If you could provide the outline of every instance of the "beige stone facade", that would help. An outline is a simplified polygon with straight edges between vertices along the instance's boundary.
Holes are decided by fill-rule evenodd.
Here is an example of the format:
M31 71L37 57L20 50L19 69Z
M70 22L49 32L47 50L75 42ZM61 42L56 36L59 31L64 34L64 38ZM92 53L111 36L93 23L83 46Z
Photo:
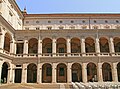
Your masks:
M60 83L83 82L120 82L120 14L28 14L24 11L25 12L20 12L19 8L14 0L0 0L0 68L0 74L1 78L0 80L4 83Z

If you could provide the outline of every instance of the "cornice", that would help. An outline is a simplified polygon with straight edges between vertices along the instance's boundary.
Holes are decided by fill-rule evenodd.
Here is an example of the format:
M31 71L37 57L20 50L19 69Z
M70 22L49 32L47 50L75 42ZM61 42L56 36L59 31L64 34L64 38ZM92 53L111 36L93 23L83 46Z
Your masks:
M108 14L110 13L102 14L97 13L93 14L89 13L90 14L83 13L73 14L75 13L71 14L67 13L69 14L64 13L66 14L63 13L61 14L26 14L24 15L26 19L27 18L41 18L39 17L44 18L44 17L47 18L54 18L52 17L56 18L54 17L61 18L66 17L64 18L68 17L66 18L70 17L75 18L81 17L90 18L102 17L106 18L105 17L109 18L107 17L112 17L116 18L120 17L120 13L116 14Z

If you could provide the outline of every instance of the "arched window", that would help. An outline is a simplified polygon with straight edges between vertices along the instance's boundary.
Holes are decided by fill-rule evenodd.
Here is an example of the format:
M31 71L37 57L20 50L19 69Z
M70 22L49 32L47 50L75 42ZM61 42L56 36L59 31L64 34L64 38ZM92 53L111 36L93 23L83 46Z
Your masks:
M107 52L108 54L109 50L109 44L107 39L103 37L101 37L99 43L100 41L100 52Z
M29 48L29 50L28 48L29 53L37 53L38 51L38 40L34 38L33 38L31 39L30 39L28 44Z
M85 39L85 45L86 53L95 52L95 44L93 39L89 37Z

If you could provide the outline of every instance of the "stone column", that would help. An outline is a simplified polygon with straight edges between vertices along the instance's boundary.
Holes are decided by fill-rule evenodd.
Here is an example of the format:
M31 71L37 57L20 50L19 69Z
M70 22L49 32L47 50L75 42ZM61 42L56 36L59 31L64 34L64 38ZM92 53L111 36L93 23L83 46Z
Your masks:
M87 63L83 63L82 68L82 72L83 82L86 83L87 81Z
M23 64L22 69L22 83L27 83L27 65L29 64Z
M71 41L70 37L67 37L67 55L70 56L71 50Z
M0 33L0 52L4 53L3 52L4 46L4 37L5 39L4 34Z
M102 63L98 63L97 76L98 74L98 82L103 82L103 78L102 71Z
M41 57L42 55L42 38L43 37L39 36L38 43L38 57Z
M56 56L56 39L57 38L53 37L52 42L52 50L53 56Z
M110 53L115 53L114 47L113 38L111 36L109 40L109 45Z
M95 47L96 52L99 56L100 51L99 38L96 38Z
M113 63L112 76L114 82L118 82L118 78L117 69L117 63Z
M23 51L24 57L26 57L28 53L28 40L24 40L24 50Z
M72 63L68 63L67 70L67 80L68 78L67 82L70 83L72 82L72 73L71 69Z
M56 79L57 75L56 76L57 69L56 71L57 67L57 63L53 63L52 68L52 83L56 83Z
M85 40L82 36L81 43L81 50L82 56L85 56Z

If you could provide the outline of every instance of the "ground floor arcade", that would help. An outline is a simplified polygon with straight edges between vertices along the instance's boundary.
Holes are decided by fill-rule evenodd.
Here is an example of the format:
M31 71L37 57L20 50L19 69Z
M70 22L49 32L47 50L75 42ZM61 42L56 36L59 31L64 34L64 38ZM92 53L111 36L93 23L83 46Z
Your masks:
M1 65L1 82L6 83L62 83L79 82L108 82L106 81L113 82L120 82L120 63L106 63L108 62L100 63L95 63L91 62L87 63L52 63L41 63L37 64L33 63L26 63L21 66L22 65L14 65L7 62L3 62Z

